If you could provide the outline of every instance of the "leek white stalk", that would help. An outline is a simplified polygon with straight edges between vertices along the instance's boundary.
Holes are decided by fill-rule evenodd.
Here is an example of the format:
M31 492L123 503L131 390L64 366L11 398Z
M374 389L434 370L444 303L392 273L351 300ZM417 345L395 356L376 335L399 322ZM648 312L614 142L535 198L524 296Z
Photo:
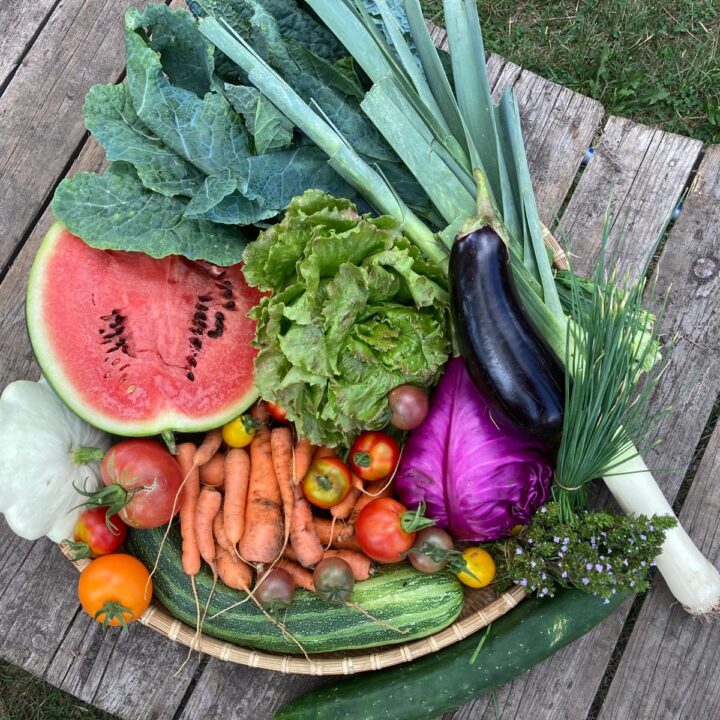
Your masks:
M679 523L667 531L661 555L655 561L671 592L689 614L702 617L710 617L720 612L720 573L704 556ZM605 483L623 511L630 515L663 515L675 517L673 510L640 455L632 448L634 455L615 468L612 474L604 478Z

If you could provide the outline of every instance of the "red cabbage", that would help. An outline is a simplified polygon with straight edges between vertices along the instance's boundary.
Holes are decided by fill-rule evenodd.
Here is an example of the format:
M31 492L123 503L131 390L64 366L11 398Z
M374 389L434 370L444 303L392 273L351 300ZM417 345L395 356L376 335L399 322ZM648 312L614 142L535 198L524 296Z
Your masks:
M422 425L412 432L405 446L396 479L398 495L406 506L414 508L422 501L427 505L426 514L460 541L492 541L510 534L514 527L527 523L535 511L549 499L553 469L548 451L540 441L501 418L491 417L487 404L469 376L460 357L448 362L443 376L433 396L429 413Z

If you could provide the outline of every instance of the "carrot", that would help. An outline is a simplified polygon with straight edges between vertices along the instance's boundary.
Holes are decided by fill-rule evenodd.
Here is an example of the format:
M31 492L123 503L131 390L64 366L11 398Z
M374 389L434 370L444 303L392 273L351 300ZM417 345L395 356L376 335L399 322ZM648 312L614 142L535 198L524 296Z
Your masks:
M324 458L335 457L337 456L335 449L324 446L319 446L315 451L313 458L313 462L316 460Z
M283 558L297 563L297 556L294 550L290 544L285 549L283 553Z
M213 533L217 544L224 550L232 552L233 546L228 537L224 525L224 513L223 515L222 507L213 520Z
M282 520L280 491L273 466L270 431L266 426L262 426L257 432L250 446L251 464L247 503L245 511L245 527L240 543L240 554L246 561L270 563L279 555L282 545Z
M300 439L295 447L293 461L292 480L294 484L300 483L304 478L307 473L312 462L315 447L306 439Z
M231 545L235 547L243 535L245 519L245 511L250 471L250 458L245 449L237 448L231 448L225 457L225 492L223 509L225 530Z
M352 570L355 581L367 580L371 573L371 561L369 557L363 553L345 549L331 550L325 550L324 558L333 557L338 557L346 561Z
M216 429L207 432L203 441L197 449L193 458L193 464L199 467L207 463L215 454L223 442L221 429Z
M295 486L295 497L290 526L290 541L299 563L306 567L313 566L322 559L323 547L318 536L314 525L312 512L309 504L300 490L300 486Z
M329 519L315 517L313 521L318 537L323 546L331 545L336 548L361 551L361 547L354 533L354 527L350 533L345 533L346 528L336 523L333 528L333 523Z
M284 569L289 573L295 582L296 585L309 591L314 593L315 589L313 579L313 574L308 570L302 567L296 563L281 557L276 566Z
M249 593L252 579L252 569L231 551L225 550L221 547L217 547L217 570L220 580L228 587Z
M271 430L271 446L274 470L278 483L283 506L284 534L283 549L287 546L291 529L291 518L295 501L293 486L291 479L292 467L292 435L290 429L286 427L279 427Z
M200 479L203 485L215 487L221 486L224 481L224 455L221 453L215 453L209 461L200 467Z
M270 419L270 415L263 400L260 400L254 405L250 411L250 415L261 422L266 424Z
M182 565L185 573L190 576L194 576L199 572L201 565L201 559L195 532L196 509L200 490L199 483L199 472L193 462L193 457L197 447L191 443L183 443L177 446L177 458L185 483L182 492L182 503L180 509L180 527L182 539Z
M363 493L364 486L362 480L352 473L352 485L348 494L345 499L330 509L332 516L337 519L346 519L351 513L358 500Z
M199 495L197 506L195 526L196 538L201 557L212 567L215 574L215 541L213 533L213 522L220 509L222 498L218 491L208 488L204 488Z

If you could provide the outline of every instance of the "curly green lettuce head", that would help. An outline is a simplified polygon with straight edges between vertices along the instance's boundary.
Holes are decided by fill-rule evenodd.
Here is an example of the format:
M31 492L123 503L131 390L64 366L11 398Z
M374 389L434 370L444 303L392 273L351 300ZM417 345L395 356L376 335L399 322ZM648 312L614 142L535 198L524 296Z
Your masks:
M360 431L384 426L391 417L386 395L394 387L407 383L426 387L434 382L449 355L447 314L448 298L442 271L428 264L404 235L398 222L391 217L360 215L352 203L312 189L291 202L282 221L261 234L244 252L244 273L248 283L270 293L251 314L257 320L255 382L262 397L285 406L301 437L328 445L349 444Z

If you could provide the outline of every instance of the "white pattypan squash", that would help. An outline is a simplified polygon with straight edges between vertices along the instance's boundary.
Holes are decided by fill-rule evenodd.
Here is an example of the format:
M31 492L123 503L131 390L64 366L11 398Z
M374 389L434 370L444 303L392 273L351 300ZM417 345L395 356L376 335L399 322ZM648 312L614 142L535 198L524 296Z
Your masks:
M88 457L101 456L110 446L110 437L79 418L66 406L45 381L16 381L7 386L0 397L0 428L2 432L0 447L0 510L12 530L22 537L33 540L46 535L56 543L72 536L73 528L83 508L76 508L84 499L73 486L90 491L101 487L99 464L96 458L87 463Z

